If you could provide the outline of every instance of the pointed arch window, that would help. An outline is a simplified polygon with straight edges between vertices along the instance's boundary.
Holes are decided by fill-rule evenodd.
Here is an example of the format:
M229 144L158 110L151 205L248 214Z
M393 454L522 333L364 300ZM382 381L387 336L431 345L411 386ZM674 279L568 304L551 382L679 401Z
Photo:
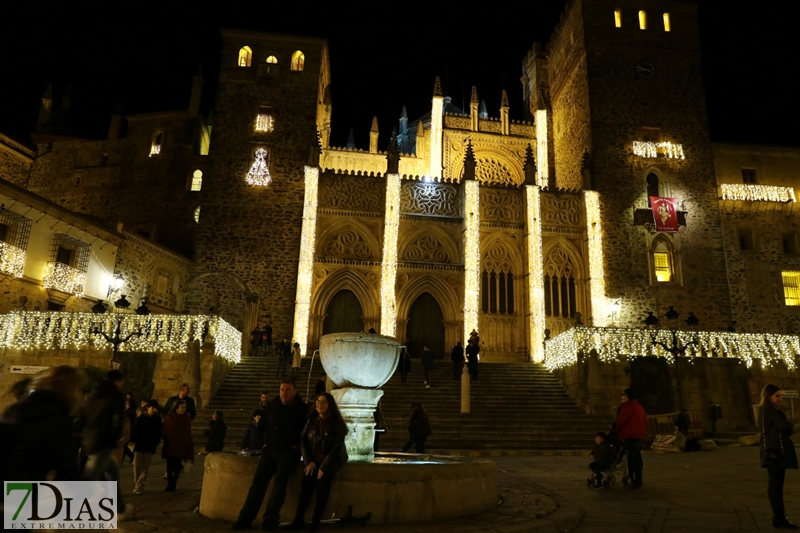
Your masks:
M578 305L582 298L583 285L578 278L577 271L572 257L561 247L556 247L546 257L544 267L545 313L547 317L573 319L578 311Z
M511 261L508 253L504 247L498 245L489 249L484 260L483 269L481 275L481 307L483 313L511 315L515 314L514 289L514 276Z
M292 55L291 60L291 64L290 69L293 71L304 71L304 65L305 57L303 52L297 49Z
M237 63L239 67L250 67L252 60L252 49L248 46L244 46L239 50L238 59Z
M157 130L153 134L152 140L151 142L150 157L160 154L163 142L163 131Z
M266 58L266 63L269 64L277 64L278 62L277 57L273 55L271 55Z
M666 235L658 235L652 243L650 251L651 255L652 275L653 283L674 283L679 281L678 276L678 261L674 243Z
M201 191L202 187L203 176L203 172L198 169L193 172L191 187L190 191Z
M197 206L199 207L196 207L193 213L193 218L196 223L199 223L200 220L201 206Z

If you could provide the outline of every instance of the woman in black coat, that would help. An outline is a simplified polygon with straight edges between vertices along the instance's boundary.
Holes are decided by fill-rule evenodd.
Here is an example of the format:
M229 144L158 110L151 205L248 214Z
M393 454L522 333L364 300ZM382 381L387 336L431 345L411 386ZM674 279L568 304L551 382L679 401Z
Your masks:
M409 441L403 446L402 451L405 452L413 445L415 446L415 452L421 454L425 454L425 443L428 436L432 433L429 421L428 415L422 403L416 403L412 404L412 413L410 423L408 428L409 434Z
M336 474L348 458L345 446L345 437L348 430L334 399L329 393L323 392L316 395L315 402L315 410L309 417L301 434L301 448L305 470L295 518L288 530L302 530L304 525L304 516L315 487L317 491L316 503L310 528L312 532L318 530L320 521L328 501L331 485Z
M798 463L794 444L790 438L794 428L793 422L787 418L781 404L782 400L783 390L776 385L770 384L762 389L760 407L759 420L762 430L762 443L760 451L761 466L767 469L769 481L768 486L768 495L773 512L773 527L787 529L800 529L786 518L783 495L783 488L787 468L798 469Z

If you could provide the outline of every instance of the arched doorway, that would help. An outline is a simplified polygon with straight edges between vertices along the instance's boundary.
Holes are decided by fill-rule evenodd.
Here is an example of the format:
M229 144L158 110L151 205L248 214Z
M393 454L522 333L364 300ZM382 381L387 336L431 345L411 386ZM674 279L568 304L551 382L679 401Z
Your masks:
M410 309L407 330L407 339L411 341L411 353L415 356L420 356L423 350L423 345L427 344L435 357L440 358L445 357L445 347L444 343L445 329L442 310L435 298L427 292L421 295L415 300Z
M364 328L363 313L361 305L355 294L349 290L342 290L335 294L329 303L327 308L323 325L323 335L334 333L349 332L363 332Z

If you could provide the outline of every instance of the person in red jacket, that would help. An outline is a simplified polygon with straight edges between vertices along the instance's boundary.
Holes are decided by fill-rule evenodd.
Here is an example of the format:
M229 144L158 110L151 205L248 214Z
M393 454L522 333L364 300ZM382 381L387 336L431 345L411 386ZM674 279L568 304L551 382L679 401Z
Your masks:
M643 466L641 454L642 440L646 435L647 427L646 414L645 410L638 400L634 398L632 389L626 388L621 395L621 405L616 418L616 426L619 438L622 442L627 455L628 465L628 474L631 481L631 488L638 489L642 487L642 470Z

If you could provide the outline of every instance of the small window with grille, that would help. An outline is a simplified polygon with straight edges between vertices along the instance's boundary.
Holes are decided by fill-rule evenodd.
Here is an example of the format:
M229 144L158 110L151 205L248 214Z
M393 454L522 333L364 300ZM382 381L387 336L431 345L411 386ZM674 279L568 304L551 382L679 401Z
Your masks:
M15 277L22 277L24 269L27 247L31 229L31 220L21 215L8 210L0 205L0 271Z
M800 271L783 271L782 274L785 302L785 306L800 306Z
M45 288L51 288L66 293L82 297L84 292L91 249L91 245L80 240L61 233L54 236L50 252L50 258L45 275L43 284Z

